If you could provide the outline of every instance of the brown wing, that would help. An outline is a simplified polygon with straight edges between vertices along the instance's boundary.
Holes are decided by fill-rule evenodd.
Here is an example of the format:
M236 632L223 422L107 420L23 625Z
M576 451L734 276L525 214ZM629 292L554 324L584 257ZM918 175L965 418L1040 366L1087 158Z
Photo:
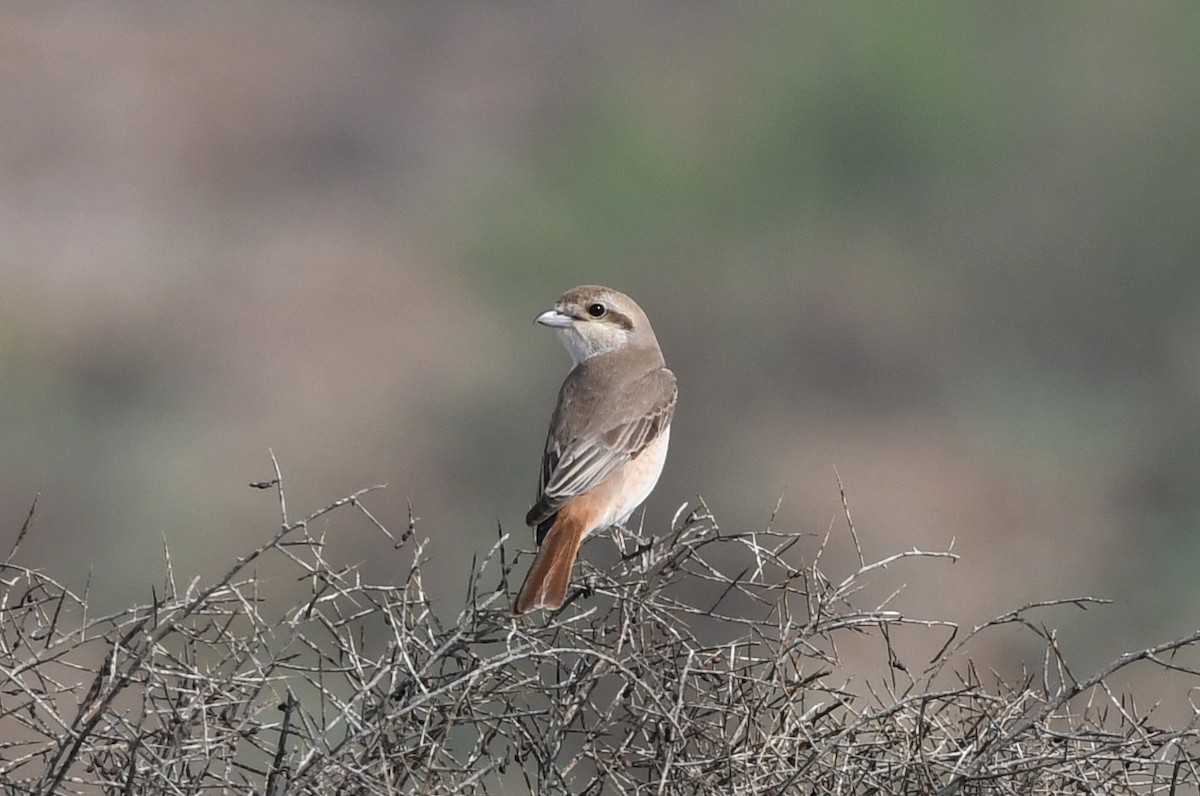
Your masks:
M619 467L636 456L670 424L676 406L677 388L675 374L663 367L656 367L637 379L620 378L599 356L580 365L570 374L560 390L559 404L551 424L542 461L537 501L526 517L527 524L539 527L539 538L545 532L541 527L570 499L593 489Z

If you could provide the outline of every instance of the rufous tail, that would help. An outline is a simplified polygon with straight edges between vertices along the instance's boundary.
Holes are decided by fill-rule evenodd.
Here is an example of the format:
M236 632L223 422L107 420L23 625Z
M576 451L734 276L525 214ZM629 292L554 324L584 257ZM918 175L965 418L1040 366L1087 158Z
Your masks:
M519 591L512 610L514 615L521 615L539 608L553 610L561 608L566 599L574 564L585 534L586 526L577 513L563 509L543 539L532 565Z

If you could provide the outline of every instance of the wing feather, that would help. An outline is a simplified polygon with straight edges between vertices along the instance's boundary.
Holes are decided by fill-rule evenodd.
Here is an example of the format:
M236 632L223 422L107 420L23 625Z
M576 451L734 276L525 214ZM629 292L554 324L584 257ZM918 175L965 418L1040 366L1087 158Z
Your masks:
M616 383L595 383L604 380L604 373L585 373L585 362L570 375L560 391L559 404L548 435L539 479L538 498L526 517L527 524L538 526L554 515L568 500L588 492L602 482L618 468L635 457L670 424L676 406L677 388L675 375L664 367L655 367L640 378ZM580 384L590 377L591 382L587 390L579 390Z

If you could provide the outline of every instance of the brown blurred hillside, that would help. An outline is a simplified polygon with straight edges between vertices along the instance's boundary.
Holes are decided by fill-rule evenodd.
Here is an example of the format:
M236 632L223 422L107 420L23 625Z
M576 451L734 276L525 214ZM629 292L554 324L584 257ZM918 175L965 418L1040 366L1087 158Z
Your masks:
M145 598L162 571L164 536L180 573L210 575L276 527L275 502L245 485L270 476L269 449L279 457L297 514L370 483L390 484L370 505L387 524L403 526L409 499L430 544L433 593L460 600L471 554L494 541L497 524L531 545L521 519L532 495L544 427L568 358L531 318L574 283L605 282L633 294L651 316L682 391L667 470L645 513L651 531L699 492L726 528L762 528L782 493L776 527L820 535L841 510L833 466L846 483L858 528L875 553L953 545L963 560L906 586L905 612L975 623L1031 600L1084 595L1116 598L1108 611L1053 614L1076 661L1107 661L1122 649L1182 634L1196 624L1200 506L1200 12L1190 6L828 6L818 10L710 5L208 4L15 5L0 11L0 538L12 539L39 489L38 521L20 556L90 590L99 607ZM329 558L362 559L367 527L330 526ZM1011 669L1040 649L996 649L996 668ZM884 574L881 598L909 576ZM381 582L395 562L366 567Z

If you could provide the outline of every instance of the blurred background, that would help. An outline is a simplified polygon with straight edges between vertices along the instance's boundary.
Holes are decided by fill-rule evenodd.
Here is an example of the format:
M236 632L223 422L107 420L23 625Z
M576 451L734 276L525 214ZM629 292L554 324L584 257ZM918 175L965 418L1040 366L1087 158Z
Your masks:
M1081 675L1126 649L1176 637L1196 627L1200 534L1200 8L1192 5L762 4L209 4L8 4L0 17L0 548L9 549L39 489L38 518L18 557L91 594L98 611L147 600L164 575L164 539L180 582L213 577L270 536L279 522L274 494L246 486L271 477L270 449L279 457L294 517L368 484L389 484L366 503L387 526L404 529L409 501L429 542L428 585L452 618L464 594L472 555L485 552L503 528L520 548L533 545L521 519L532 498L545 427L569 358L533 317L576 283L606 283L632 294L650 315L681 390L667 470L645 513L646 531L664 530L680 505L701 494L727 531L763 529L783 496L774 528L818 536L794 549L799 566L835 522L826 568L839 579L854 566L833 469L841 474L867 558L953 545L960 562L892 566L878 578L880 596L904 586L893 607L972 625L1030 601L1083 595L1114 598L1113 607L1044 613ZM346 512L329 520L329 555L383 582L406 568L411 551L391 552L369 525ZM1025 638L977 650L984 667L1009 673L1040 664L1042 648ZM1170 682L1133 682L1148 698L1180 698Z

